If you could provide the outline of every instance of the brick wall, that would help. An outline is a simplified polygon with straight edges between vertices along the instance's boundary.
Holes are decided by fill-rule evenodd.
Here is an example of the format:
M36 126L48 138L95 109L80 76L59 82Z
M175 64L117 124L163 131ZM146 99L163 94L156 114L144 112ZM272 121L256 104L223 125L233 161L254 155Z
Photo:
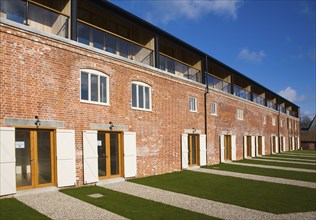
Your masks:
M42 120L55 120L64 122L65 129L75 129L77 175L79 185L83 183L82 142L82 130L90 130L90 123L107 124L111 121L114 124L127 125L129 130L137 133L137 163L138 177L175 171L181 169L181 146L180 135L184 133L184 129L194 129L201 130L204 134L204 86L176 78L170 75L137 65L80 47L25 31L22 31L4 24L0 24L1 71L0 76L0 101L1 105L0 120L0 126L5 126L4 117L11 118L34 119L35 114ZM219 162L219 135L224 131L229 131L237 136L237 159L243 159L243 137L246 133L252 135L263 134L266 138L266 154L270 152L270 134L278 135L278 127L271 125L271 117L278 118L278 113L232 96L211 90L207 97L207 126L208 164L214 164ZM80 102L80 69L92 69L97 70L109 76L110 82L110 105L107 106ZM131 81L139 81L150 85L152 89L152 112L131 109ZM198 113L189 112L189 96L196 96L198 104ZM210 116L210 101L218 102L218 116ZM236 108L244 109L244 121L236 120ZM285 122L281 132L287 135L287 115L281 115ZM267 124L263 126L263 115L267 116Z

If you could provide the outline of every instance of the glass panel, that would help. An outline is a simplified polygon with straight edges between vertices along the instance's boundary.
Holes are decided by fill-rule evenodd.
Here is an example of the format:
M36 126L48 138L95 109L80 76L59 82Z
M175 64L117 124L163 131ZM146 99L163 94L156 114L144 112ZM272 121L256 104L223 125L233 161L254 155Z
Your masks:
M105 77L100 76L100 102L107 103L107 78Z
M98 132L98 175L101 176L106 176L106 150L105 133L103 132Z
M54 34L64 37L68 38L68 18L65 16L59 14L40 7L32 4L29 4L29 15L28 22L30 26L43 31Z
M143 86L140 86L139 84L138 89L138 107L140 108L144 108L144 99L143 101L144 96L143 91L144 93Z
M81 75L81 99L84 100L88 100L88 73L84 72L82 72Z
M137 88L136 84L132 84L132 107L137 107Z
M3 17L16 22L23 24L24 22L24 17L25 3L24 1L10 0L1 0L0 3L1 17Z
M118 44L119 48L119 52L120 56L125 57L127 58L129 54L128 53L128 42L120 39L117 39Z
M111 133L110 136L110 157L111 171L111 175L115 175L119 174L119 139L118 141L119 134L115 133Z
M111 53L116 54L116 39L115 37L108 34L106 36L106 50Z
M51 144L50 131L38 131L37 134L37 140L38 166L38 178L39 184L51 183L52 181L51 159Z
M19 187L24 186L28 186L32 185L32 181L31 156L30 133L30 131L24 130L16 130L15 135L16 147L15 145L16 161L16 186Z
M98 99L98 76L96 75L92 75L91 73L91 77L90 81L91 80L90 84L91 96L91 101L96 101L97 103Z
M78 42L88 45L89 45L90 41L90 30L89 26L85 25L81 23L77 23L78 35Z
M103 50L104 48L104 34L103 32L93 28L92 30L93 36L93 47Z
M145 87L145 107L146 109L150 109L150 100L149 91L149 87Z

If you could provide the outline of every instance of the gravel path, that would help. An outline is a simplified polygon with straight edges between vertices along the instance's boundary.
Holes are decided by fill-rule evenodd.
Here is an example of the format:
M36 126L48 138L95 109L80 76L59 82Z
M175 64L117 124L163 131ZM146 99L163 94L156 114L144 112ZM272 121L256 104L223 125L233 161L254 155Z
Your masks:
M254 158L249 159L251 160L266 161L276 162L283 163L299 164L312 165L316 165L315 163L308 162L304 162L290 161L286 161L277 159L271 160L272 159L266 160L268 159Z
M282 170L296 171L303 172L312 173L316 173L316 170L307 169L295 168L286 167L276 166L267 165L253 164L244 163L230 162L223 162L226 163L233 165L244 166L257 167L266 168Z
M275 217L275 215L270 213L254 210L237 206L204 199L182 194L151 187L133 183L129 182L120 182L122 183L108 184L100 185L100 186L113 190L121 192L143 198L155 201L177 207L196 212L223 219L244 219L271 219Z
M283 157L279 156L281 157L276 157L264 156L263 158L275 159L282 160L294 161L298 161L313 162L315 165L316 161L316 160L303 159L293 158Z
M84 219L116 219L127 219L123 217L103 209L82 201L57 191L52 192L47 192L32 194L16 195L15 198L38 211L52 219L71 219L75 220Z
M214 174L218 175L229 176L240 178L248 179L253 180L269 182L276 183L291 185L304 187L316 189L316 183L311 182L307 182L303 181L293 180L281 178L272 177L255 175L251 174L238 173L234 172L218 170L209 169L202 168L194 170L194 171L199 172Z

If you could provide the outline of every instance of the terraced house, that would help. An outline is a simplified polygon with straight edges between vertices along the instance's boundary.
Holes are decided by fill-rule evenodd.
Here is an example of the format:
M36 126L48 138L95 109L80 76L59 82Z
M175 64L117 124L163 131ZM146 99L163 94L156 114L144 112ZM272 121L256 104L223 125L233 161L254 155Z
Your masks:
M194 166L200 166L291 150L299 148L299 107L200 50L106 1L68 0L51 1L47 0L0 0L1 5L0 40L1 60L0 101L1 105L0 120L0 195L14 194L18 190L49 186L61 187L96 183L104 179L121 177L125 178L140 177L176 171Z

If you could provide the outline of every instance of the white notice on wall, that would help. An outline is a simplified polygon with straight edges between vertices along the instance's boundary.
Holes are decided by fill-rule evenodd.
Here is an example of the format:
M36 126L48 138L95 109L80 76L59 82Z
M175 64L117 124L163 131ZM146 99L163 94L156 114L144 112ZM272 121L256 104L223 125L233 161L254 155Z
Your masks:
M16 142L16 147L17 149L21 149L25 148L25 142L21 141L16 141L15 144Z
M102 140L98 140L98 142L97 140L98 146L102 146Z

